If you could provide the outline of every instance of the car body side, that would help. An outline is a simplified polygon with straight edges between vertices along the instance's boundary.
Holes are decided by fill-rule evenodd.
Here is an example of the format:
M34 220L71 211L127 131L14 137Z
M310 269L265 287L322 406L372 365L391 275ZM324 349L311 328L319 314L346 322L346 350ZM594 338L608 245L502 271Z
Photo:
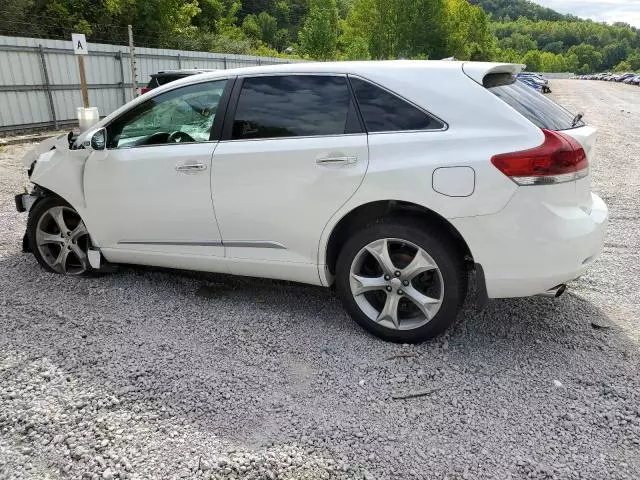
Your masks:
M441 130L368 133L367 138L369 156L358 187L330 217L307 220L305 229L292 229L283 223L280 240L287 245L287 250L274 249L259 261L227 257L220 265L244 261L247 274L329 286L334 281L326 253L332 236L341 220L360 208L383 201L414 205L442 219L464 240L475 263L483 266L488 297L524 296L539 293L580 273L598 253L603 239L593 231L603 232L607 209L591 196L575 203L577 190L589 190L588 178L577 181L587 183L579 187L574 183L541 187L519 187L490 163L495 154L529 149L540 145L544 138L541 130L482 86L482 77L489 72L517 72L519 68L508 64L394 61L390 62L356 62L283 65L222 71L198 75L160 87L117 110L99 123L97 127L106 125L134 106L160 93L199 81L278 74L344 74L364 79L392 92L442 120L446 126ZM93 216L84 196L86 162L101 161L105 151L63 150L60 142L60 149L33 154L39 156L31 181L56 193L70 203L83 218L89 231L100 219ZM547 254L547 243L569 257L555 274L539 261L538 253ZM192 258L171 263L178 268L210 269ZM308 140L321 147L328 141L323 136ZM295 218L279 219L275 215L273 221L296 222ZM575 229L561 220L573 218ZM101 248L102 238L92 238L95 245ZM252 208L249 201L237 208ZM215 175L216 151L211 175ZM89 132L78 141L87 142ZM104 258L111 260L107 251ZM215 270L227 271L221 266Z

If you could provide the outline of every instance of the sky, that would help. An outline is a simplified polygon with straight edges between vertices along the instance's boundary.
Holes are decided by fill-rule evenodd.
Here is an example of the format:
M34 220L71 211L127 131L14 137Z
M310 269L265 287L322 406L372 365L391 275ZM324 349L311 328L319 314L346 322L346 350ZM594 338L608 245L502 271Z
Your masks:
M640 28L640 0L533 0L537 3L555 10L561 13L569 13L584 18L611 23L618 21L625 22Z

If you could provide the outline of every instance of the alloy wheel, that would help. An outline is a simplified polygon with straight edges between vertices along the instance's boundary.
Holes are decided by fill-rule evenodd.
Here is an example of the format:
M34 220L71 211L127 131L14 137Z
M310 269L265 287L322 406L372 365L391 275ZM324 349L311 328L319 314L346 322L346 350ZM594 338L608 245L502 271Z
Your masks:
M361 310L373 321L380 325L390 329L409 330L421 327L433 319L441 307L444 296L444 284L439 267L430 255L422 248L409 241L393 238L385 238L370 243L360 250L352 262L349 281L352 295Z
M55 206L45 211L39 218L36 226L35 237L37 247L40 254L49 267L58 273L72 275L79 275L84 273L90 268L87 253L90 242L88 232L81 218L72 208L63 206Z

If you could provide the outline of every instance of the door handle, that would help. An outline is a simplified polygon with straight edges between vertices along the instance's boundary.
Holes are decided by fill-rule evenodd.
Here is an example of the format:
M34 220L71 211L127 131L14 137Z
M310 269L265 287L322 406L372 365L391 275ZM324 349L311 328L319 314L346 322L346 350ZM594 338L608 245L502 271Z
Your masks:
M357 163L357 156L331 156L327 157L322 157L315 160L318 165L325 165L329 166L334 165L338 166L341 165L351 165Z
M207 166L202 163L188 163L184 164L179 164L175 166L176 171L183 173L194 173L200 171L206 170Z

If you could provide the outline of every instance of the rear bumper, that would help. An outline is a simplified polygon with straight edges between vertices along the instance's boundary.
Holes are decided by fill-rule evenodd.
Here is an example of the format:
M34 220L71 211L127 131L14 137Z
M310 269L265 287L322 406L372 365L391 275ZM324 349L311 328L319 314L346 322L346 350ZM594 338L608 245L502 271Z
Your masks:
M605 204L597 195L591 194L591 209L573 205L553 205L540 202L518 201L516 196L505 209L497 214L478 217L453 219L452 222L466 240L477 263L481 264L484 272L488 298L522 297L542 293L560 284L568 282L578 277L589 267L602 251L608 219L608 210Z

